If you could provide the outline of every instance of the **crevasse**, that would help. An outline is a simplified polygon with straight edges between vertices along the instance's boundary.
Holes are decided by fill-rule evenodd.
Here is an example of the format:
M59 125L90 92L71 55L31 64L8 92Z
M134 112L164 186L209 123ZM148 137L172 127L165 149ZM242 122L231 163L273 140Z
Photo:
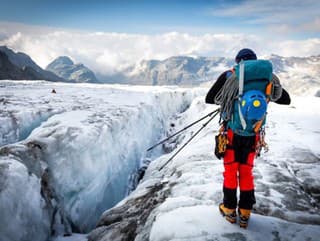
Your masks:
M5 208L5 201L12 200L13 204L22 205L21 215L17 217L14 209L7 210L9 224L25 232L24 236L36 240L45 240L45 235L35 238L38 232L31 228L35 223L39 223L36 229L44 233L48 232L48 228L56 225L57 220L50 220L55 212L50 210L51 206L57 207L70 223L75 231L86 232L93 228L102 212L113 206L123 198L127 192L129 176L139 168L141 161L146 155L145 150L152 144L165 134L165 128L170 117L187 109L199 91L195 90L173 88L131 87L88 85L49 84L38 83L34 91L32 96L28 95L26 87L15 83L13 92L8 86L8 94L21 99L26 98L23 109L18 105L10 105L7 111L13 111L22 114L30 108L43 108L50 97L50 108L59 109L59 113L51 117L37 128L24 140L18 143L6 146L0 149L0 165L7 165L2 171L10 174L6 182L16 183L20 180L20 176L30 175L32 179L22 182L21 193L9 191L10 185L3 184L0 189L0 206L0 210ZM38 195L34 197L38 202L27 202L23 197L43 189L43 171L48 169L50 186L47 196L54 196L49 205L43 196ZM48 97L45 93L53 87L57 89L58 95ZM31 209L40 210L40 215L33 216L27 211ZM22 189L30 184L33 179L33 189ZM158 156L161 152L160 146L152 155ZM27 167L17 169L15 163L19 163ZM13 235L10 240L20 240ZM3 233L11 231L4 228ZM18 221L29 220L29 222L18 222ZM30 225L23 225L19 223L27 223ZM36 207L34 203L41 203Z

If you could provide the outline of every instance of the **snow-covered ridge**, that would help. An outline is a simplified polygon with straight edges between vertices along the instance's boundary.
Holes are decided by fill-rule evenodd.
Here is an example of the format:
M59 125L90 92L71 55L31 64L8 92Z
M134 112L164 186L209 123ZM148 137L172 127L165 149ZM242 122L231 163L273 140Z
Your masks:
M164 60L144 60L112 76L101 77L101 79L107 82L117 82L133 84L162 85L182 85L194 86L207 83L207 85L213 83L221 73L231 68L235 65L234 59L230 58L216 57L199 57L175 56ZM283 57L276 55L266 56L261 58L268 59L273 63L274 72L278 75L285 88L291 93L309 95L315 95L320 89L320 56L302 57Z
M33 128L31 122L39 120L28 118L36 116L29 112L47 114L47 118L24 140L18 143L4 146L0 150L0 170L2 174L0 181L0 207L2 215L0 229L0 233L10 240L19 240L23 237L29 240L46 240L52 231L61 234L71 232L71 223L74 231L88 231L95 226L97 220L103 211L113 206L127 194L129 177L132 173L136 172L145 156L145 150L165 133L167 123L172 115L186 110L191 103L193 98L202 91L196 89L192 90L170 87L159 88L147 87L114 86L85 84L74 85L70 84L51 84L47 82L16 82L8 81L2 83L1 94L5 99L1 104L4 108L0 122L7 123L10 118L18 119L22 122L30 122L29 127ZM8 126L2 130L6 133L15 132L14 126ZM160 148L151 155L156 156L162 152ZM22 198L32 196L32 201ZM20 230L20 232L12 232L13 228ZM56 94L50 93L54 87ZM15 189L16 184L22 189Z
M115 81L119 79L124 83L136 84L159 85L187 85L195 86L205 82L210 81L218 76L219 74L232 66L234 61L231 59L220 57L213 58L199 57L195 58L186 56L174 56L161 61L159 60L144 60L118 73L119 77L105 77L106 81Z
M98 81L93 72L88 68L82 64L74 64L74 63L69 57L65 56L60 56L50 63L46 68L46 70L51 71L57 75L71 82L82 83L97 83Z

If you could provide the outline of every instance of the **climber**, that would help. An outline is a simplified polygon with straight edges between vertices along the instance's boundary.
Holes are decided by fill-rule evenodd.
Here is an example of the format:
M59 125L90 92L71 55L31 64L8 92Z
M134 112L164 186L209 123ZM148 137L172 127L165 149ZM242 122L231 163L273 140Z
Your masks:
M250 49L245 48L239 51L235 58L236 66L232 69L226 71L220 75L209 91L206 96L205 102L209 104L217 104L221 106L221 126L219 134L216 138L216 147L215 154L219 159L223 156L224 162L223 202L219 206L219 210L226 220L232 223L236 223L237 219L237 214L236 210L237 206L240 220L240 227L245 228L247 227L252 208L255 203L253 172L254 158L260 151L261 147L266 145L264 138L264 127L266 120L268 102L271 101L280 104L289 105L291 101L288 92L283 89L277 76L272 71L272 63L266 60L257 60L256 54ZM237 205L237 189L239 184L240 190L240 197Z

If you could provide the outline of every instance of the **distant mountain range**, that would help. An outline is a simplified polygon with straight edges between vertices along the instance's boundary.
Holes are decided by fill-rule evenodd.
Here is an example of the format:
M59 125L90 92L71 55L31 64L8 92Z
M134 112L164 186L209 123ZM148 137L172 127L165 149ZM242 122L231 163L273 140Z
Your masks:
M194 86L212 83L216 80L221 73L228 69L232 68L235 64L234 59L230 58L217 57L213 58L199 57L176 56L163 60L144 60L116 74L102 78L107 83L141 84L148 85L181 85ZM274 71L280 78L281 82L286 89L295 94L303 94L320 95L320 56L302 57L282 57L275 54L265 58L270 60L273 64Z
M159 85L195 85L212 80L213 78L233 64L233 60L231 59L220 57L214 58L196 57L198 58L183 56L174 56L176 57L171 57L162 61L156 60L142 61L134 65L123 71L123 74L126 79L130 80L131 83Z
M281 82L286 89L295 94L306 94L317 95L317 93L320 93L320 55L316 56L306 57L283 57L276 55L271 55L268 59L273 63L273 67L275 72L280 78Z
M60 77L49 71L44 70L35 63L29 56L25 54L20 52L16 53L10 49L5 46L0 46L0 79L26 80L37 80L60 81L66 81Z
M205 83L213 83L222 72L231 68L235 63L233 58L218 58L192 57L180 56L178 57L172 57L162 61L151 60L147 61L142 61L122 72L122 83L126 79L128 83L139 83L154 85L174 84L179 85L197 85ZM276 55L272 55L265 58L270 60L273 65L274 71L279 77L284 87L292 93L299 94L311 94L320 93L320 56L302 57L283 57Z
M230 68L235 64L233 58L216 57L212 58L204 57L197 57L177 56L168 58L164 60L143 60L133 65L122 71L105 76L96 76L91 70L82 64L75 64L68 56L60 56L47 66L46 70L41 69L29 56L23 53L16 53L6 47L0 47L0 79L24 79L28 80L41 79L52 81L75 82L80 83L110 83L131 84L154 85L168 85L195 86L212 83L222 72ZM282 83L286 89L293 93L299 94L303 93L315 95L320 95L320 56L302 57L283 57L276 55L272 55L264 59L268 59L273 63L274 71L280 78Z
M93 83L97 83L99 82L96 77L94 73L88 68L82 64L74 64L72 60L68 57L66 56L62 56L57 58L46 67L46 70L50 71L63 78L69 81L70 82Z

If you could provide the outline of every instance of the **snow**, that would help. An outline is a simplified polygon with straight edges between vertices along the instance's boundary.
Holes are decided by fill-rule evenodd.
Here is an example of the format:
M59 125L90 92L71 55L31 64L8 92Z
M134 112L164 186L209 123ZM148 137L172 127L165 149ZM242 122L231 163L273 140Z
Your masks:
M240 229L238 225L232 225L222 218L218 211L218 205L222 200L223 164L214 155L214 138L218 129L218 117L207 126L191 143L159 172L159 168L203 125L197 124L162 146L170 153L164 154L161 146L149 154L146 149L165 136L172 134L216 109L216 105L205 105L203 96L208 89L196 88L158 87L51 83L39 81L5 81L0 84L1 105L0 126L2 148L0 148L0 205L1 219L0 232L8 240L20 240L23 234L31 240L46 240L50 232L50 223L53 218L59 227L58 218L52 215L57 209L61 219L65 215L75 228L73 232L89 232L99 220L100 227L92 231L103 236L90 234L96 241L114 235L119 239L126 233L118 232L121 225L129 229L127 214L132 222L132 215L138 219L135 240L165 241L211 240L318 240L320 233L319 199L320 195L320 150L318 146L320 139L320 99L315 97L304 97L292 96L292 103L289 107L270 103L266 133L270 151L256 159L254 170L257 202L247 230ZM152 160L137 188L127 198L129 177L142 165L145 159ZM85 234L74 234L69 237L62 237L62 230L54 241L81 241L87 239ZM43 188L44 170L49 170L49 187ZM119 210L119 220L116 213L110 214L111 210ZM58 94L50 94L53 87ZM149 213L144 212L148 207L152 207ZM24 123L24 128L19 124L8 123ZM48 195L54 196L48 201ZM41 195L42 191L50 194ZM110 219L117 220L109 223ZM149 199L143 200L146 195Z
M22 183L20 188L33 187L34 192L38 193L37 202L44 201L39 192L41 175L47 167L52 179L51 187L54 191L54 203L57 202L62 216L65 214L78 231L88 231L94 227L101 213L121 200L128 192L129 176L137 171L146 155L144 150L163 135L166 121L174 114L184 111L190 104L198 90L190 91L185 89L173 87L160 87L162 88L80 84L76 85L59 83L35 82L20 82L9 81L1 83L1 96L5 96L2 104L3 110L0 122L2 127L1 135L4 147L0 160L7 164L7 153L13 153L12 162L20 162L30 169L24 172L37 173L37 188L29 179ZM0 197L14 200L13 205L24 205L28 207L24 212L20 221L39 222L38 216L28 214L29 210L37 208L42 210L37 203L30 202L17 196L18 192L10 195L2 191ZM24 230L30 228L19 224L19 217L14 214L13 210L9 210L3 220L10 220L10 225L16 226ZM21 125L2 125L2 123L7 123L8 119L23 123L28 126L27 131L32 134L22 141ZM6 133L19 133L10 141L4 137ZM39 156L34 160L35 151L28 146L39 146ZM148 156L156 156L162 153L159 147ZM46 117L39 121L37 112ZM32 156L19 156L29 151ZM51 94L52 89L56 90L58 94ZM5 145L19 140L17 144ZM12 170L20 175L21 170ZM42 222L46 222L51 218L47 217ZM15 188L10 186L10 193ZM1 204L0 209L6 208Z
M247 230L240 229L238 225L227 223L221 216L217 208L211 205L194 205L196 206L184 207L179 207L171 211L160 214L152 227L150 235L150 240L157 241L172 240L170 241L187 240L219 240L223 241L234 240L246 240L250 241L261 240L312 240L320 234L320 231L315 226L309 225L290 224L275 218L265 217L259 215L253 214L251 218L251 223Z
M292 106L282 106L271 103L269 110L267 132L267 141L270 147L270 151L257 158L254 169L257 201L247 230L240 229L239 225L232 225L222 218L218 210L218 204L222 201L223 165L221 160L216 159L213 154L214 148L214 137L218 129L217 121L212 122L181 152L164 168L160 172L159 169L173 154L180 147L200 128L201 124L195 126L187 130L179 137L175 138L176 147L173 152L162 156L152 162L149 166L143 179L135 191L127 198L117 205L117 209L126 208L126 204L142 196L149 189L157 183L164 183L164 188L153 196L158 196L164 193L169 193L168 197L156 208L152 210L147 220L142 226L142 234L137 234L135 241L145 240L145 232L151 241L168 240L172 241L185 240L297 240L318 240L320 233L319 197L320 187L318 174L320 170L319 156L320 152L318 147L320 128L318 124L320 119L320 99L313 97L308 98L293 96ZM215 106L208 106L203 103L203 97L198 97L193 102L188 110L179 115L171 132L173 133L178 130L216 108ZM120 234L121 230L103 231L107 234L111 233ZM92 238L99 232L99 228L92 232ZM100 220L103 221L110 212L106 212Z
M45 204L42 199L39 191L40 187L39 179L34 175L29 174L26 166L10 157L0 159L0 207L1 211L0 228L0 240L33 240L38 241L45 240L49 237L50 229L49 214L45 208ZM17 231L17 227L28 227L28 229L21 229ZM31 220L24 217L32 217ZM13 220L13 214L14 216L14 223Z

